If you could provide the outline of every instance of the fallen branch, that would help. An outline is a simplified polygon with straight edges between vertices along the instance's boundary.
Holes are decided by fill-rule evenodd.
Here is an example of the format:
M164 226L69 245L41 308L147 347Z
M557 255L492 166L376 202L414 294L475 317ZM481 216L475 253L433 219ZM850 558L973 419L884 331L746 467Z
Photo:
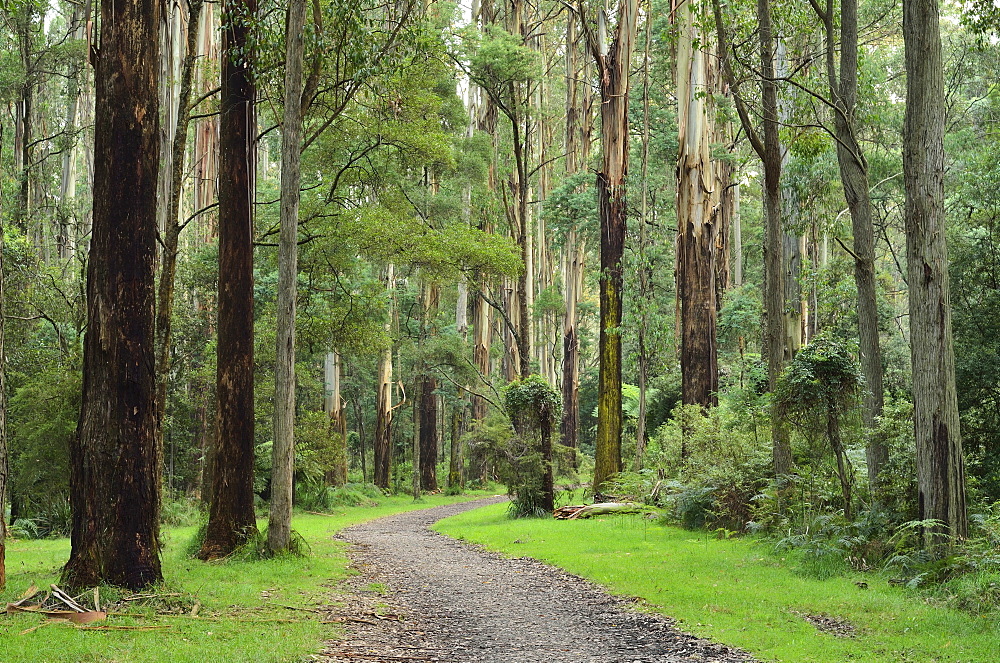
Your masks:
M278 604L278 607L280 607L291 610L307 612L314 613L319 613L323 611L316 609L299 607L286 605Z
M560 507L553 512L553 518L567 520L581 518L586 518L614 513L639 513L648 510L647 506L641 504L628 502L605 502L588 505L577 505Z

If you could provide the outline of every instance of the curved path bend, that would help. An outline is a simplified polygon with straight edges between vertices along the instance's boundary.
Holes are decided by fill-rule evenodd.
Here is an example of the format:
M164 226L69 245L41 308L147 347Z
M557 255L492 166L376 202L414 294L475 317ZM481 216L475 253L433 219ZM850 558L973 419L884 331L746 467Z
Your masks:
M612 597L587 581L531 559L508 559L433 532L428 527L439 519L501 500L497 498L422 510L384 518L344 530L337 536L351 544L349 553L359 574L349 581L345 605L331 610L346 627L346 638L328 642L318 660L330 663L357 662L440 661L459 663L650 663L690 661L729 663L753 661L748 654L680 632L666 618L638 612L623 599Z

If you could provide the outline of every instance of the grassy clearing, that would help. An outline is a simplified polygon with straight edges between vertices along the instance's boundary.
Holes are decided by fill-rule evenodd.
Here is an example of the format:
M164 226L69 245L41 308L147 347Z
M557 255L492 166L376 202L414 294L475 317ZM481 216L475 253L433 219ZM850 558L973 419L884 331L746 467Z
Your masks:
M185 550L195 533L195 528L166 529L163 568L166 584L155 591L157 598L132 602L127 612L91 626L160 627L142 631L88 631L57 623L23 633L44 623L38 615L0 615L0 660L5 663L140 662L202 663L217 660L232 662L297 662L318 651L321 641L336 636L336 625L323 625L316 614L294 608L309 609L329 604L333 586L348 574L344 547L331 536L344 527L394 513L461 501L490 494L481 493L457 497L431 496L416 504L408 497L381 498L378 505L333 509L329 515L297 514L292 525L311 548L308 557L287 556L256 562L234 561L206 564L187 557ZM8 540L8 590L0 594L0 603L14 600L33 582L41 588L58 581L58 574L69 553L68 539L34 541ZM101 594L105 602L118 596L112 588L102 588ZM189 615L197 602L197 617Z
M900 661L982 663L997 661L1000 650L1000 628L994 618L976 617L925 602L912 592L889 586L885 579L874 575L839 576L821 580L791 570L770 544L739 539L719 540L706 533L663 527L637 516L618 516L569 521L506 518L506 505L497 505L454 516L438 524L436 529L451 536L481 544L505 554L538 558L604 585L616 594L641 598L653 609L678 619L684 630L747 650L766 661L842 663L846 661L887 662ZM805 616L824 617L851 623L855 637L840 637L818 630ZM855 582L867 582L869 589L862 589Z

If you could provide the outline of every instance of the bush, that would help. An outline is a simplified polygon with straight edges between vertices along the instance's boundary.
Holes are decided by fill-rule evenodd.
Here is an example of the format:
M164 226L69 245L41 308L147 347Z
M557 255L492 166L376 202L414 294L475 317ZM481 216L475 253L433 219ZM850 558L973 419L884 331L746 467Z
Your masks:
M698 406L679 406L674 409L672 419L658 429L649 442L650 459L657 461L659 489L654 486L649 493L657 492L656 505L672 507L677 522L685 526L704 526L743 533L750 521L752 500L764 488L771 461L769 440L755 435L742 426L739 419L729 407L724 404L705 412Z
M308 481L299 483L296 487L295 502L296 506L307 511L327 511L333 508L355 506L377 506L380 498L384 497L384 493L375 484L365 484L353 483L338 487L330 486L321 481Z

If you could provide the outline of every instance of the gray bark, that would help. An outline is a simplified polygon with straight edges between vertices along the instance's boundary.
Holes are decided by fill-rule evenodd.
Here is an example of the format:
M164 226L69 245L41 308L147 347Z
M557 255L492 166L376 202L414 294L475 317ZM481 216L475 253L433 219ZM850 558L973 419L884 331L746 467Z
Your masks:
M944 207L944 88L938 0L907 0L904 4L903 28L907 77L907 101L904 121L903 154L905 193L905 219L917 474L920 519L937 519L942 526L927 528L925 541L929 548L939 548L944 542L944 535L963 539L968 534L964 465L956 393Z
M295 337L297 258L297 232L299 203L303 73L305 0L290 0L286 28L285 91L282 134L281 203L279 249L279 281L278 285L274 433L270 511L268 527L268 546L271 551L287 550L290 543L294 464L295 372Z
M852 220L855 281L857 290L860 362L867 386L862 411L862 419L868 435L866 450L869 485L873 488L878 485L878 475L888 459L888 450L884 442L875 437L874 428L884 408L883 375L879 336L875 276L874 234L867 162L857 137L856 109L858 88L858 15L857 0L842 0L840 27L840 69L838 74L835 65L833 0L827 0L825 14L821 16L825 27L827 47L827 75L835 111L834 121L839 167L846 200Z

